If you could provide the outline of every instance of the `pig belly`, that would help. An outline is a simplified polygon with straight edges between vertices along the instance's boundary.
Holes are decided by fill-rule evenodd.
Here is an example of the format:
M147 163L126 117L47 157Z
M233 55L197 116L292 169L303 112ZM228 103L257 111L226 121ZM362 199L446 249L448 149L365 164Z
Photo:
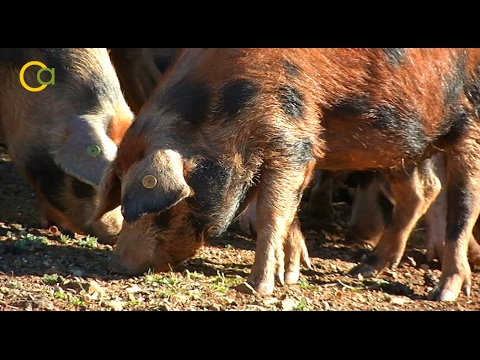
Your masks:
M428 157L427 150L431 148L430 144L432 140L425 135L411 134L407 131L397 127L393 129L383 128L376 124L375 120L349 119L328 120L326 129L321 136L325 142L324 155L318 160L317 169L340 170L363 170L387 168L394 168L400 166L405 166L413 162L417 162L424 157ZM403 125L408 129L408 124Z

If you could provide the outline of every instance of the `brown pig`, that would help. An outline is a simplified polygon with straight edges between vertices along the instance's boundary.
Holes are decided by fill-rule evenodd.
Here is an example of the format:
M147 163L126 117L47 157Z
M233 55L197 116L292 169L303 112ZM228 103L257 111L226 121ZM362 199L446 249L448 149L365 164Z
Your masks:
M440 149L445 152L448 177L448 217L441 279L430 295L433 300L454 301L461 292L470 294L471 272L467 258L468 240L480 209L479 187L480 145L476 142L480 134L480 49L337 49L291 48L223 49L185 49L165 74L125 135L115 160L109 165L100 185L101 200L94 218L121 204L125 220L114 254L111 266L114 271L130 274L139 274L150 269L164 271L193 255L208 237L221 235L251 196L256 196L257 238L255 259L247 282L261 295L273 293L276 278L280 284L294 284L298 279L302 262L308 265L308 254L298 220L297 211L304 190L311 180L314 170L377 170L387 179L395 203L391 217L377 245L365 261L351 270L353 276L374 277L387 267L395 267L401 259L410 233L440 190L440 182L432 169L430 157Z
M113 208L96 221L88 223L97 204L97 188L104 170L114 158L120 141L133 119L133 115L123 96L118 79L106 49L98 48L2 48L0 52L0 77L4 81L0 91L0 134L6 145L12 161L18 170L27 180L35 192L39 202L42 226L56 225L62 229L95 236L102 242L112 242L120 230L123 219L120 208Z

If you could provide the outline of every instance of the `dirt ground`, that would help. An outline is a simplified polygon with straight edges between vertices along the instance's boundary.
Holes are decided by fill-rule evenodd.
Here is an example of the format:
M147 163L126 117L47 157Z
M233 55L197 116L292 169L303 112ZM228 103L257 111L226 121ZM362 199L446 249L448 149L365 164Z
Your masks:
M472 293L469 298L462 294L456 302L441 303L427 300L427 295L441 274L438 263L427 263L422 240L425 230L419 226L413 234L401 264L395 272L386 271L375 279L356 279L349 276L348 272L368 250L344 241L350 207L346 202L335 202L335 220L329 223L321 222L307 215L302 207L300 214L313 269L303 269L298 285L277 286L272 296L264 298L238 291L237 287L246 281L254 258L255 242L241 232L235 223L224 237L213 240L194 257L167 273L159 274L148 273L137 277L127 277L109 273L106 266L112 250L111 246L98 244L95 238L59 232L56 228L40 229L33 193L16 171L4 149L0 147L0 309L8 311L97 311L143 310L184 311L196 310L215 311L237 310L256 311L463 311L479 310L480 272L474 268Z

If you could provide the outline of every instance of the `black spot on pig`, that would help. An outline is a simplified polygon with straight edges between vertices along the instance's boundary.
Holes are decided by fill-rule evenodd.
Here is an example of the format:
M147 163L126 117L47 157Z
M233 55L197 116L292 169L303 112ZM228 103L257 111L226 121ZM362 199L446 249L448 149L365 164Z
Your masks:
M39 61L38 56L42 54L37 51L35 54L36 49L24 48L0 48L0 63L3 65L8 65L19 69L28 62L35 60Z
M231 169L221 165L216 160L207 159L200 162L196 167L187 180L188 184L194 191L194 195L191 201L193 208L199 213L203 213L207 214L212 212L212 209L218 208L223 201L224 195L231 178Z
M220 111L224 113L229 117L233 117L252 102L252 98L254 97L258 90L256 84L248 80L244 79L241 79L226 85L221 91L220 104Z
M288 133L284 133L276 137L274 137L270 140L273 148L277 151L283 155L284 164L288 164L293 167L300 170L304 168L309 162L314 160L313 150L312 148L313 146L311 141L307 139L303 139L293 138Z
M217 236L224 232L234 218L236 212L246 193L246 182L240 181L236 182L238 186L233 186L233 170L220 164L215 160L207 159L200 162L187 180L188 184L194 191L194 196L186 199L189 203L194 213L195 220L192 223L201 231L208 229L208 236Z
M211 95L208 86L204 84L197 84L186 81L183 81L168 89L162 102L159 106L162 108L168 108L172 111L180 116L184 121L194 125L199 125L203 123L207 117L211 99Z
M371 109L370 99L366 96L354 96L350 97L339 98L336 102L333 107L325 110L325 116L329 116L331 113L337 116L352 117L359 117L361 116Z
M298 77L300 73L298 66L284 59L282 59L282 65L287 75L293 77Z
M413 158L422 154L432 139L426 136L423 126L423 121L420 119L418 114L401 111L393 106L379 105L374 113L374 126L380 129L386 134L396 138L401 134L401 138L405 139L404 148L405 153Z
M45 149L39 148L33 148L28 159L25 169L28 177L37 185L40 191L48 200L55 207L64 212L67 210L61 199L62 192L65 187L66 178L67 176L60 167L56 165L52 157L50 157Z
M292 86L288 85L280 88L280 103L282 107L284 112L288 117L293 118L299 118L303 117L304 113L305 105L304 100L302 95L298 89Z
M398 67L404 63L406 56L406 50L403 48L382 48L383 51L392 65L396 67Z

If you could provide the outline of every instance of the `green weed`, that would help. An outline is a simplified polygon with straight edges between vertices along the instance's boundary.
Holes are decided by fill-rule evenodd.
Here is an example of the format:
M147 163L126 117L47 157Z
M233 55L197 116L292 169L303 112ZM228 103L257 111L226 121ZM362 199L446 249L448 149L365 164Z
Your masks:
M46 245L48 245L48 240L46 237L42 236L37 236L33 234L29 233L20 236L14 243L14 247L21 251L34 250L42 247Z
M294 311L314 311L314 309L310 307L303 301L299 301L292 309Z
M83 239L78 240L77 244L82 247L90 248L94 249L98 247L98 238L93 236L88 235Z
M55 284L61 282L62 279L60 275L56 274L44 274L42 278L42 282L48 285L53 284Z
M65 234L60 234L60 243L65 244L69 243L71 240L70 236Z
M213 278L212 283L213 281L213 286L212 286L215 291L223 292L227 292L232 287L238 285L238 283L243 279L235 278L226 278L224 274L218 271L217 272L217 276Z

